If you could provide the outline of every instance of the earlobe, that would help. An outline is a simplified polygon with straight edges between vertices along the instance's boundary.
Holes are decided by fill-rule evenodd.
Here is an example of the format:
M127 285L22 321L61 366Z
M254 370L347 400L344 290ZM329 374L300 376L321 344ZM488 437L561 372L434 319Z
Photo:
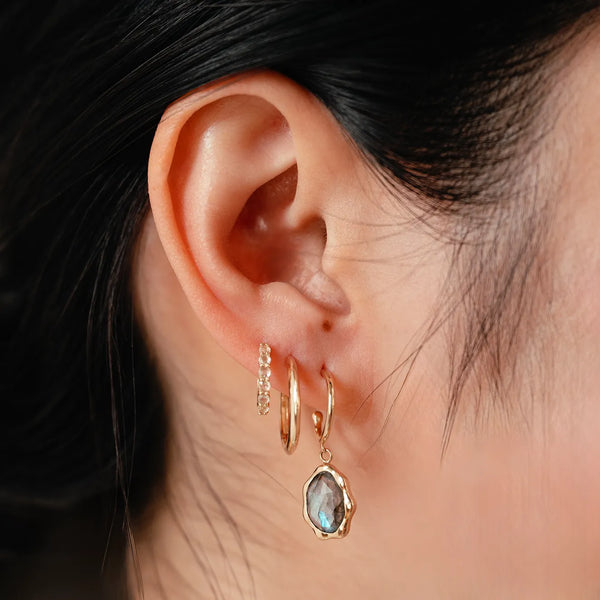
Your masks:
M200 90L188 95L168 108L157 130L149 162L149 192L154 220L166 255L195 313L220 344L250 371L255 369L257 343L267 339L278 354L295 354L303 368L314 371L314 379L319 386L319 372L328 355L325 339L334 322L348 316L351 306L343 287L324 271L323 260L327 239L326 205L328 201L321 158L310 143L311 129L316 132L314 143L333 124L321 105L303 89L279 75L258 72L210 90ZM281 388L285 382L285 369L274 369L274 385Z

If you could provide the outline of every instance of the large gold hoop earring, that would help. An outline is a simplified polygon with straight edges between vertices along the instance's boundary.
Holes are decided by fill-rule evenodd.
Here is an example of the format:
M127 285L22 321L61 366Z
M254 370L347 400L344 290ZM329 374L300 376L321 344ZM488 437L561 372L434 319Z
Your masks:
M284 449L288 454L292 454L295 450L297 446L300 432L300 411L301 411L299 387L296 361L290 354L286 361L288 368L288 394L281 393L280 402L281 424L281 439Z

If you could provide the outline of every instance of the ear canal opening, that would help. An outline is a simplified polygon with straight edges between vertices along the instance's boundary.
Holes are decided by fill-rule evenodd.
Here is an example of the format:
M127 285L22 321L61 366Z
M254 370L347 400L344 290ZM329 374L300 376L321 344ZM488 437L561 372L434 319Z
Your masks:
M313 302L335 313L346 313L350 310L348 302L340 286L323 272L322 261L327 241L326 223L321 217L315 217L299 225L290 225L287 212L296 198L298 169L294 165L259 188L251 195L239 216L231 232L229 240L230 259L239 271L258 286L276 282L284 282L292 286Z

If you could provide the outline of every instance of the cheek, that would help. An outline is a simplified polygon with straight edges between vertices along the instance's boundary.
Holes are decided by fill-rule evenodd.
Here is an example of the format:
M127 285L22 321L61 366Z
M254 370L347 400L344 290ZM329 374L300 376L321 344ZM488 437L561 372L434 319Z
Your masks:
M443 555L450 557L449 572L454 573L469 564L475 585L494 585L494 589L517 593L522 597L527 590L534 595L550 589L564 591L566 597L573 597L574 589L589 593L600 567L600 480L597 473L600 460L600 443L597 436L591 435L595 423L600 425L597 414L592 421L581 421L579 429L546 423L547 430L506 436L462 435L455 439L442 467L439 494L439 526L442 533Z

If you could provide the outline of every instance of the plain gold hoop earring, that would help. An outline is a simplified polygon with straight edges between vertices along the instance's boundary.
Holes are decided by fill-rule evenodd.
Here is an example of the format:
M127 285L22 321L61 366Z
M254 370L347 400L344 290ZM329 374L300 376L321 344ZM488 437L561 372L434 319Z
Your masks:
M290 354L286 361L288 368L288 394L281 393L280 402L281 424L281 439L284 450L289 454L293 453L297 447L300 431L300 416L301 408L299 387L296 361Z

